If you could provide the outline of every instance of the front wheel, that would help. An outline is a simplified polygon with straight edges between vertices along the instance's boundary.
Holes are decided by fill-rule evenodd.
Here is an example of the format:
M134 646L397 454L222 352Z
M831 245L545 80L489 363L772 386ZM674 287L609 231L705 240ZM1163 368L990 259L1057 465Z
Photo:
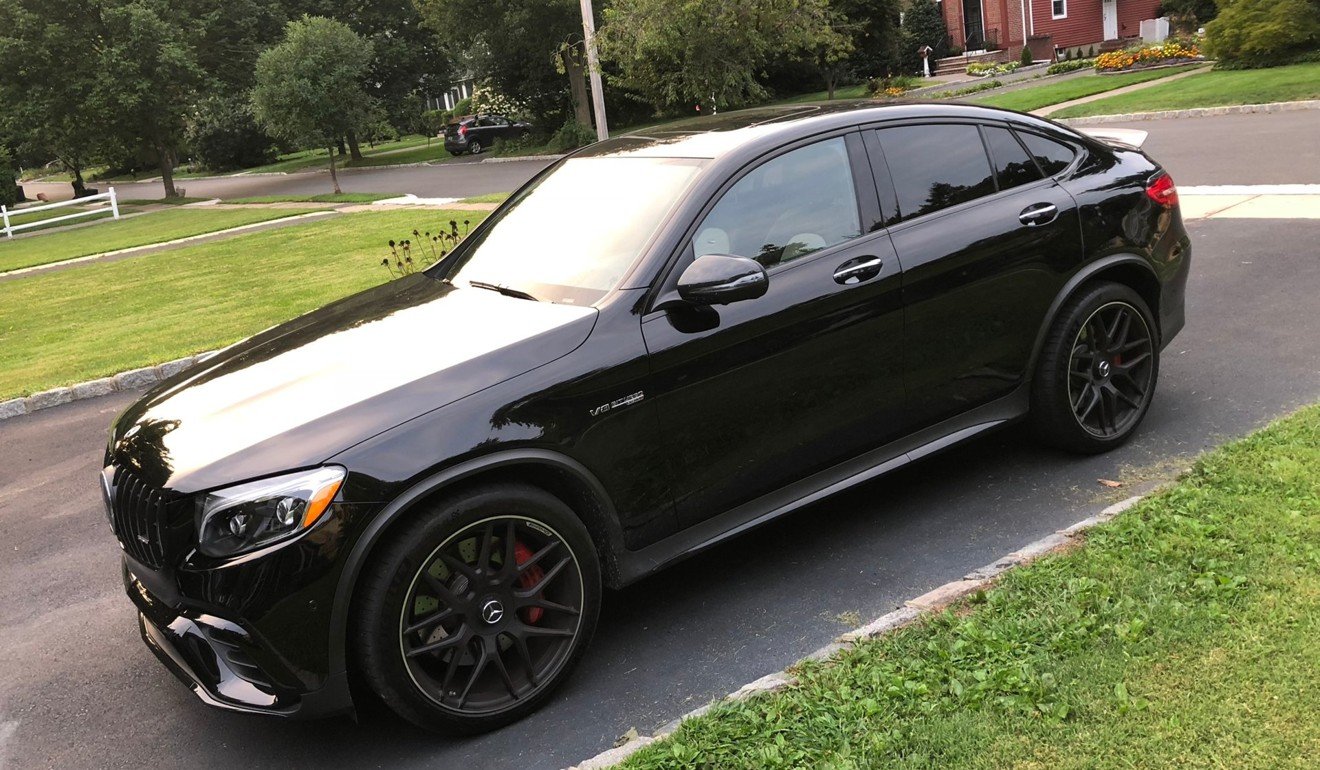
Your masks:
M1049 444L1075 452L1091 454L1107 451L1121 445L1133 434L1150 407L1158 377L1159 361L1159 339L1154 319L1145 301L1133 289L1117 283L1099 282L1086 287L1065 305L1046 339L1032 388L1032 421L1038 436Z
M469 151L472 155L477 155L481 153L484 149L480 142L474 141L470 144Z
M522 718L540 706L567 677L586 648L596 625L601 592L598 560L590 538L579 519L561 500L539 489L521 484L500 484L470 490L426 510L392 536L369 567L357 598L355 639L363 679L392 710L423 728L451 734L470 734L494 729Z

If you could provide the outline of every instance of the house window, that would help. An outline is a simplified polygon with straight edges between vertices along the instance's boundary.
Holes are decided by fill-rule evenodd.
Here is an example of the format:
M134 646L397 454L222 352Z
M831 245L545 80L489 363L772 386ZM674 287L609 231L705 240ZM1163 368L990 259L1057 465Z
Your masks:
M1052 0L1052 18L1056 19L1067 18L1067 0Z

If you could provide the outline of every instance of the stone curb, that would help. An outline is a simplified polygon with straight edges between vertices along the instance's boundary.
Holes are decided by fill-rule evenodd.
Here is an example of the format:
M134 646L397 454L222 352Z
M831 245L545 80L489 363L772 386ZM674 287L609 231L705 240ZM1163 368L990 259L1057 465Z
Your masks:
M639 736L573 766L568 770L604 770L615 766L643 748L675 732L684 721L702 716L721 703L735 702L793 687L798 681L791 671L807 661L826 661L851 648L858 642L879 637L914 623L923 616L940 612L960 599L989 587L997 576L1015 567L1027 564L1045 555L1063 549L1091 528L1111 520L1148 496L1148 492L1116 503L1059 531L1041 538L989 564L974 570L961 579L949 582L907 602L901 607L839 637L782 671L769 674L744 685L732 693L689 712L655 730L653 736Z
M158 365L131 370L107 377L35 393L26 397L16 398L0 402L0 421L69 403L108 395L118 392L142 389L169 378L213 356L218 350L166 362Z
M1242 114L1288 112L1320 109L1320 100L1305 100L1299 101L1197 108L1174 110L1057 119L1056 122L1066 125L1075 126L1111 123Z

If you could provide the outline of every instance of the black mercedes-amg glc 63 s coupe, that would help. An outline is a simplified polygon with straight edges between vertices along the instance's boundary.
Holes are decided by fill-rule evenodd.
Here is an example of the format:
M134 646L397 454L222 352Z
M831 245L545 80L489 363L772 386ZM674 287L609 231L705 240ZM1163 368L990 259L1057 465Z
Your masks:
M1140 131L1087 135L1029 116L968 105L796 106L735 113L599 143L556 162L519 190L448 256L429 269L358 294L240 342L153 389L119 418L111 430L102 479L109 517L124 551L124 579L148 647L207 704L247 712L309 717L347 712L366 689L419 726L450 732L484 731L518 719L544 703L583 655L596 624L602 594L777 516L1018 419L1029 419L1042 439L1066 450L1100 453L1129 439L1151 404L1162 349L1182 327L1190 251L1172 179L1140 150Z

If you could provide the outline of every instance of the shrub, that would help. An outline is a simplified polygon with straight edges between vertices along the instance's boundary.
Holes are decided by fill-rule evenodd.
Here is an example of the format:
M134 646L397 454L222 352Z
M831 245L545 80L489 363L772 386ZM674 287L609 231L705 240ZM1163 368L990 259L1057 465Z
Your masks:
M933 0L910 0L903 18L901 52L905 72L915 73L922 72L922 65L918 50L923 45L933 47L930 57L931 68L934 72L936 60L954 54L949 48L947 41L948 34L947 27L939 7Z
M1030 48L1024 45L1020 53L1019 60L1020 66L1030 66L1034 61Z
M1206 46L1222 68L1251 68L1275 66L1291 62L1320 48L1320 3L1313 0L1222 0L1218 16L1206 25Z
M1100 54L1095 60L1095 68L1099 71L1114 71L1139 68L1179 61L1191 60L1200 58L1201 54L1195 44L1189 44L1174 39L1170 39L1161 44L1134 48Z
M553 152L560 153L565 152L594 143L597 139L596 131L574 120L570 119L552 136L547 147Z
M975 93L1000 87L1004 85L1002 81L996 80L985 81L957 90L947 90L929 94L930 98L935 99L943 99L960 97Z
M1050 65L1045 71L1047 75L1053 75L1091 68L1095 65L1094 59L1079 59L1070 61L1061 61Z
M244 97L213 97L202 102L191 117L187 130L187 141L196 159L205 167L215 170L227 170L253 167L273 162L277 156L276 142L257 124L250 102Z

